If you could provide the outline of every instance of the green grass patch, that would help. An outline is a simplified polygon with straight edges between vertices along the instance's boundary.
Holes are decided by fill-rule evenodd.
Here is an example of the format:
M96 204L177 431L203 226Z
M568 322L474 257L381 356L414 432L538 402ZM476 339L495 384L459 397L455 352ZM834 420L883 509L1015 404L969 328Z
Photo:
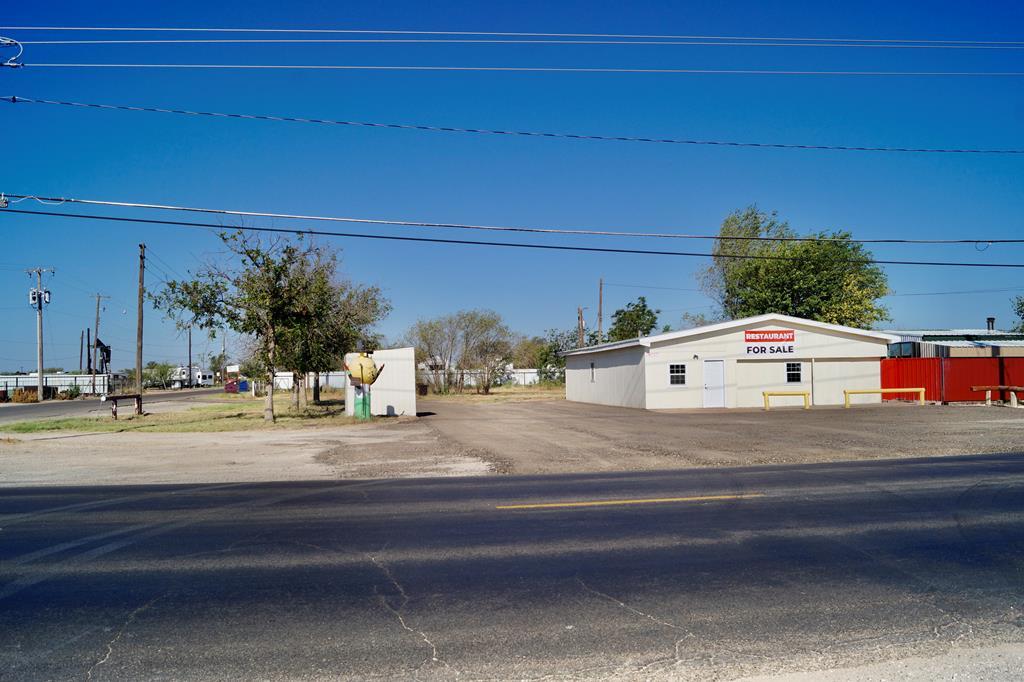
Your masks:
M100 433L133 431L161 433L214 432L308 428L357 424L355 419L344 415L344 400L327 400L318 405L311 405L302 413L291 411L287 399L275 400L276 422L270 423L263 421L263 400L254 400L198 406L184 411L142 415L124 414L116 421L108 417L65 418L16 422L0 426L0 430L10 433L30 433L64 431Z

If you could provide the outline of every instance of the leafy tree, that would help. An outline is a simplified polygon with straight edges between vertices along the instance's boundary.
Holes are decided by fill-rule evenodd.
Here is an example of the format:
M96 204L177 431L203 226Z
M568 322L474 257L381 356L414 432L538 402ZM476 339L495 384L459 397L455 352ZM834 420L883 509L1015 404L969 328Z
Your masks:
M209 369L212 373L220 373L220 376L222 383L225 379L226 364L227 365L229 361L228 353L218 353L210 353L205 360L206 362L205 367Z
M280 335L282 352L279 365L292 370L295 380L293 384L293 406L301 409L305 407L306 375L312 372L318 373L338 366L345 353L370 345L374 339L370 329L390 312L391 306L377 287L363 287L338 278L336 253L320 249L311 253L310 257L296 262L292 275L297 285L296 313ZM314 400L319 400L318 376L314 388Z
M476 379L474 383L478 393L488 394L492 386L503 381L512 358L512 334L508 327L504 324L500 315L493 311L484 310L480 311L465 311L459 314L462 331L462 344L463 352L459 368L474 373Z
M727 216L713 250L713 262L702 275L702 286L720 305L723 319L733 319L769 313L777 313L855 327L869 327L877 322L888 319L888 311L877 300L888 293L887 280L883 271L871 262L872 254L846 232L821 232L810 235L815 241L784 241L798 235L784 222L780 221L775 213L767 214L752 206Z
M551 329L546 332L545 342L538 356L537 365L540 380L547 382L565 382L565 359L562 353L571 350L575 350L578 346L578 329L561 330ZM595 345L600 342L596 331L587 331L585 337L585 345Z
M1014 329L1015 331L1024 333L1024 296L1017 296L1012 302L1013 308L1018 320Z
M648 307L645 297L641 295L636 301L628 303L625 308L615 311L612 317L612 323L608 333L608 341L618 341L631 339L650 334L657 325L657 321L660 310L653 310Z
M447 393L451 390L454 379L454 371L459 358L461 337L458 315L452 314L433 319L417 321L406 334L406 342L415 348L417 363L422 364L431 375L432 388L439 393Z
M250 367L262 369L267 381L264 420L274 421L273 381L276 369L315 366L341 347L335 344L334 333L363 327L359 320L336 318L358 302L372 308L372 317L385 314L389 307L374 289L360 290L365 299L332 281L337 266L334 252L322 247L306 243L300 238L294 241L278 239L267 242L241 231L224 233L219 236L235 259L231 265L208 264L187 281L170 280L161 292L153 297L155 305L176 319L179 325L214 330L226 326L253 339ZM310 287L315 288L316 298L311 294Z
M535 368L539 367L540 357L546 342L543 337L535 336L533 337L521 337L515 342L512 352L512 363L517 368Z
M705 326L724 321L720 318L713 317L700 313L694 313L686 312L681 315L679 330L685 330Z
M170 383L175 367L169 363L161 363L154 361L150 361L143 369L143 385L147 387L154 387L167 388Z
M406 334L407 342L416 348L417 361L425 366L430 373L435 391L446 393L453 389L460 391L464 388L466 375L472 373L476 378L476 389L487 394L491 387L501 381L512 358L513 335L497 312L485 310L463 311L433 319L417 321Z

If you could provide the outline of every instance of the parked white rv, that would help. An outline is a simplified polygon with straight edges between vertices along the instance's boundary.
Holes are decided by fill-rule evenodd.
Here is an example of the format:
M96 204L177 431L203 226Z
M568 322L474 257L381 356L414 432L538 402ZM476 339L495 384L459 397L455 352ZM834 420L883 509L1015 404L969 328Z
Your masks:
M193 365L191 387L213 386L214 382L214 374L208 370ZM189 386L189 367L181 366L175 369L171 377L171 382L172 388L179 389Z

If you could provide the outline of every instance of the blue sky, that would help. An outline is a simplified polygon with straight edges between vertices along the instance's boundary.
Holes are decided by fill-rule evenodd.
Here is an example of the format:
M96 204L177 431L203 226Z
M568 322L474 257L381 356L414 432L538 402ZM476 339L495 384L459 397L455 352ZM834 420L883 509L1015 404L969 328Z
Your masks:
M0 104L5 160L0 191L255 210L433 221L650 231L715 232L726 213L753 203L776 210L798 230L848 229L858 237L1008 238L1022 235L1024 156L910 155L715 148L544 140L330 127ZM0 69L0 95L341 119L610 134L826 144L1024 148L1024 89L1020 79L490 73L152 71L146 70ZM922 39L1022 40L1024 6L1016 2L704 3L331 3L209 2L53 4L8 8L4 25L209 26L684 34ZM593 324L599 276L612 283L693 289L704 260L338 240L346 275L384 288L395 309L380 330L395 339L416 319L466 308L494 308L524 334L573 325L580 304ZM337 45L333 46L27 46L24 62L169 62L603 66L760 69L1024 71L1024 51L709 47ZM0 370L34 367L35 319L28 305L26 267L53 266L53 302L47 310L47 364L76 368L79 331L92 324L94 291L109 293L100 336L114 347L115 367L133 365L137 244L143 240L174 276L219 253L217 238L202 231L0 215L3 243L0 259ZM888 298L894 327L982 326L988 314L1010 324L1010 293ZM1021 271L889 267L890 286L896 293L1022 287ZM699 292L609 286L605 293L606 315L641 293L663 310L662 323L677 324L682 311L705 312L710 302ZM983 251L967 247L876 246L877 258L1022 262L1024 246L995 246ZM184 361L185 341L155 311L148 310L146 359ZM664 242L594 237L584 243L658 249ZM55 33L4 31L17 39L69 36ZM371 228L378 234L411 234L409 229ZM460 237L450 231L420 230L425 236ZM196 351L220 346L196 336ZM551 244L585 242L536 237Z

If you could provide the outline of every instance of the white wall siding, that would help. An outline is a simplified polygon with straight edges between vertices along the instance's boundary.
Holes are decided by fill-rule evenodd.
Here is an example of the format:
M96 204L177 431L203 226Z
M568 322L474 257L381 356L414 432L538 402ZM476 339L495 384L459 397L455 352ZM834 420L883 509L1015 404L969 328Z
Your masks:
M881 366L880 361L860 359L830 359L814 361L813 369L814 405L838 405L844 402L844 389L855 390L878 390L881 386ZM851 404L877 404L882 402L881 395L851 395Z
M371 414L379 416L416 416L416 373L415 348L403 348L373 351L372 357L378 368L384 365L384 369L370 388L371 406ZM346 413L351 417L354 413L354 388L350 383L346 390Z
M44 387L53 387L60 392L77 385L83 395L92 394L92 374L66 374L44 373ZM23 375L0 375L0 390L8 391L8 396L12 395L14 391L20 388L37 390L38 381L36 372ZM109 375L103 374L97 374L95 380L96 384L96 394L104 394L109 392L107 387ZM116 386L118 382L113 380L112 385ZM134 388L134 377L132 377L132 388Z
M641 408L645 407L645 374L644 370L645 348L637 347L576 356L567 356L566 361L566 399L572 401ZM590 367L593 362L593 373Z
M737 379L735 405L739 407L758 407L764 404L763 391L802 391L811 392L810 362L791 359L784 361L737 361L736 366ZM772 406L803 406L802 396L778 396L770 398ZM800 382L793 383L787 382L787 363L799 363L801 367Z
M843 403L843 389L880 388L880 358L887 356L887 342L846 333L827 331L786 321L770 322L673 340L652 343L645 362L645 406L649 409L698 408L703 406L703 360L725 360L726 407L757 407L763 405L762 391L813 391L815 405L834 405ZM794 354L768 357L749 355L743 333L749 329L795 329ZM686 385L671 385L669 366L683 363L686 367ZM795 384L787 382L786 362L801 362L802 382ZM802 405L802 397L772 398L772 405ZM591 359L605 354L571 356L580 366L588 367ZM857 397L854 402L880 402L874 396ZM811 359L816 364L812 375Z

